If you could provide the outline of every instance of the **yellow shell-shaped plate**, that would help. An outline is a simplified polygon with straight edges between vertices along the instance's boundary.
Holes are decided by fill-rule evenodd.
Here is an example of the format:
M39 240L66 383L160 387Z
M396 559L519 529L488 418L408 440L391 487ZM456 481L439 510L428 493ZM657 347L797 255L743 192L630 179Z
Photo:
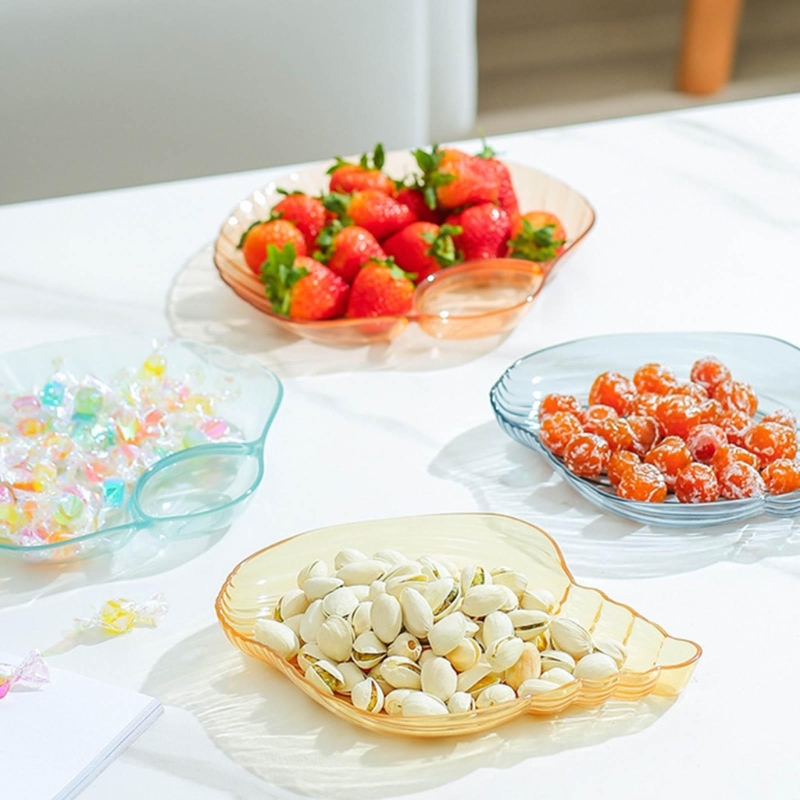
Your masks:
M699 644L671 636L628 606L614 601L598 590L576 584L555 541L541 529L525 521L502 515L477 513L434 515L345 524L312 531L284 540L250 556L234 569L220 591L216 604L217 617L230 641L246 654L272 665L320 705L342 718L375 732L416 737L441 737L473 734L489 730L524 714L553 715L573 706L596 706L613 697L634 701L650 694L675 696L685 687L702 652ZM420 717L404 717L370 713L357 709L344 697L324 695L306 680L299 668L253 638L255 621L270 616L278 597L296 585L296 573L311 560L319 557L331 566L336 553L345 547L355 547L368 554L390 547L412 557L427 553L448 556L460 566L479 563L491 568L509 564L526 575L533 587L549 589L558 600L558 613L577 620L593 633L622 640L629 652L620 674L603 681L576 681L551 692L464 714Z

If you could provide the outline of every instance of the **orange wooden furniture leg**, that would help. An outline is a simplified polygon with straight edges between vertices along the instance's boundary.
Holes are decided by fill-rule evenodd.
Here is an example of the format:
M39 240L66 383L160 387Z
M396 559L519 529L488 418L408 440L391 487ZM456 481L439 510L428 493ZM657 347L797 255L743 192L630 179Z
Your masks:
M742 5L742 0L686 0L682 45L678 73L678 88L682 91L693 94L711 94L722 88L728 81L732 72Z

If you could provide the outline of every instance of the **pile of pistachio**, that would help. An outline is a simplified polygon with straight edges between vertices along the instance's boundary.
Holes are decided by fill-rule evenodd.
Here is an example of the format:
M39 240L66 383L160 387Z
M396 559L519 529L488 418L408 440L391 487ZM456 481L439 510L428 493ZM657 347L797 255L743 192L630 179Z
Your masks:
M579 622L554 615L556 601L549 590L531 588L525 575L508 567L468 566L460 570L448 557L422 556L413 561L395 550L381 550L370 557L350 547L336 554L333 571L320 559L308 564L297 576L297 588L282 595L272 612L273 619L260 619L255 626L255 638L298 667L320 692L348 696L355 707L371 713L410 716L462 713L552 691L575 680L603 680L617 673L627 657L624 645L616 640L592 636Z

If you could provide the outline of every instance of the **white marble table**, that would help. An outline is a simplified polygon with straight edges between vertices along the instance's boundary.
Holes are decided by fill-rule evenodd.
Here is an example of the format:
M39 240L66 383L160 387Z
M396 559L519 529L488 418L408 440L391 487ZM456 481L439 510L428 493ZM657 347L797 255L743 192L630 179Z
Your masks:
M4 650L22 652L54 643L73 617L109 595L143 598L163 590L172 606L161 627L54 656L53 664L161 697L167 713L85 791L86 799L138 800L142 797L209 800L306 796L329 798L548 796L563 798L797 798L800 703L795 687L800 647L800 522L767 521L692 535L656 534L628 522L601 517L550 474L534 454L505 439L493 422L486 394L499 373L515 358L542 346L585 335L614 331L726 329L767 333L800 344L797 304L800 292L800 96L510 136L496 143L508 158L538 166L583 191L598 209L598 226L539 299L524 324L500 344L423 348L413 343L332 357L320 348L278 337L263 348L285 377L286 399L268 440L267 474L252 504L224 538L186 552L29 574L0 564L0 639ZM685 694L672 704L655 701L574 715L567 723L527 720L473 741L429 743L378 740L328 717L258 664L245 664L214 624L213 599L229 568L255 549L292 533L347 520L479 508L535 518L558 538L578 576L705 647L705 654ZM0 349L11 349L44 340L134 330L161 336L171 333L164 306L175 276L190 255L210 240L232 204L282 169L0 208ZM212 338L231 331L203 322L212 307L241 309L223 293L192 318L186 307L175 318Z

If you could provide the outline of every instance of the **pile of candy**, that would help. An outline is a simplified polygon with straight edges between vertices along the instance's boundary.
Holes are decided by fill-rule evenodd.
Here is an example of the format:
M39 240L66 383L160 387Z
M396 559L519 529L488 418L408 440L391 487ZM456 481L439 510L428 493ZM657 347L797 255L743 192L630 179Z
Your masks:
M165 357L157 350L137 369L127 370L109 384L90 376L78 377L59 370L42 386L29 395L8 395L0 392L0 540L25 547L64 541L119 524L127 518L125 508L134 482L151 464L176 451L211 442L242 440L241 433L213 412L218 398L195 391L187 379L168 378Z

